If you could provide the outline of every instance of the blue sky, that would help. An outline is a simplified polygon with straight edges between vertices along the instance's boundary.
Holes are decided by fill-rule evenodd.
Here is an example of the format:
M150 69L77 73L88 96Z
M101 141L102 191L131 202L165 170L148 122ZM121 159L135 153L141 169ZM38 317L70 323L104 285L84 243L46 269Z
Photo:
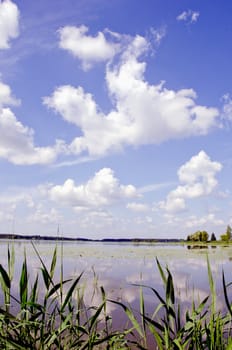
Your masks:
M143 1L121 0L84 0L16 1L4 0L0 4L0 231L10 233L56 235L58 225L61 233L68 236L93 238L116 237L182 238L199 229L214 232L219 237L232 222L231 175L232 162L231 145L232 100L231 39L232 28L231 19L232 4L228 1L150 0Z

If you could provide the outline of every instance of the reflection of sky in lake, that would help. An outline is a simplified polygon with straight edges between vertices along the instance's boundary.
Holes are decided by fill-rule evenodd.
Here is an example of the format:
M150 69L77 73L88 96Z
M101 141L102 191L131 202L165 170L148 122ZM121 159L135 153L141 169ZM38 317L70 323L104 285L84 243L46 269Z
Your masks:
M59 280L59 266L63 261L64 278L75 277L84 271L82 282L85 287L85 300L87 304L96 305L101 302L100 286L103 286L109 298L126 301L133 307L138 308L139 288L132 284L143 284L154 288L164 295L161 278L158 271L155 259L157 257L163 267L168 266L173 276L177 295L184 309L191 303L193 295L196 301L202 301L209 292L209 288L207 268L207 255L208 255L212 272L215 280L218 297L217 308L223 310L224 302L222 288L222 268L224 269L227 282L232 282L231 267L232 247L225 248L221 247L205 249L194 249L188 250L186 246L147 245L92 243L66 242L62 246L59 242L58 247L57 279ZM31 282L33 281L40 266L39 260L30 242L16 242L14 244L16 257L15 272L15 278L13 282L13 287L17 292L18 279L21 269L24 253L26 251ZM43 241L34 243L47 267L50 267L51 257L55 246L54 242ZM145 288L144 293L147 310L153 312L156 305L157 300L152 292ZM6 269L7 261L7 242L0 241L0 251L1 263ZM109 312L114 312L115 304L108 307Z

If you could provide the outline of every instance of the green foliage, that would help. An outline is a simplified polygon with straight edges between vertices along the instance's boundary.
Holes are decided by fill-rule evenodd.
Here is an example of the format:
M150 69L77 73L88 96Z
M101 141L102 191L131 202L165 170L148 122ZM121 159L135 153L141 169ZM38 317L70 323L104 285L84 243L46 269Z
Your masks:
M210 241L212 242L217 240L216 235L215 237L215 233L212 233L211 236Z
M208 235L207 231L196 231L196 232L190 235L188 235L187 240L188 241L205 242L207 242L209 238L209 233Z
M221 241L226 242L228 242L228 238L227 234L223 234L220 236L221 240Z
M13 349L26 350L36 349L41 350L58 349L62 350L81 349L128 349L125 335L127 331L113 331L111 319L106 313L106 297L102 287L102 302L98 307L86 306L84 302L83 296L80 292L81 288L80 283L82 273L73 280L68 279L56 282L54 278L55 274L57 255L57 248L54 252L49 270L42 260L35 246L33 245L36 253L41 263L41 275L36 277L34 282L30 286L29 279L27 258L25 253L19 281L19 300L11 295L11 285L14 256L14 252L8 251L8 270L0 264L0 271L1 289L5 299L4 306L0 306L0 349L15 350ZM43 292L39 293L39 281ZM104 321L105 328L101 328ZM12 298L14 303L12 307ZM15 312L18 308L19 312Z
M72 280L66 279L55 280L55 274L57 258L57 248L54 252L49 269L45 266L35 246L34 248L41 263L40 275L36 276L33 283L29 283L28 262L25 254L18 285L19 295L19 300L14 297L11 292L13 273L14 251L8 250L8 264L6 268L0 265L1 290L4 297L5 304L0 307L0 349L13 350L53 350L57 349L64 350L89 350L93 349L100 350L152 349L165 350L232 350L231 324L232 318L232 308L228 288L232 285L226 282L223 271L222 276L222 283L225 301L228 312L223 314L217 311L216 290L209 260L207 260L210 295L197 303L193 300L191 309L183 309L176 290L173 277L168 267L164 268L156 258L157 267L163 284L163 293L153 287L142 285L135 285L140 287L140 305L137 311L133 309L128 305L117 300L108 300L104 288L100 286L101 300L98 306L85 306L83 288L81 284L82 273ZM113 303L124 313L128 320L127 327L119 330L114 330L112 317L106 312L108 303ZM148 289L154 297L154 310L147 311L144 293L144 289ZM42 288L43 293L39 293L39 283ZM17 302L19 307L14 307ZM63 271L62 263L60 269Z
M228 225L226 231L227 239L230 240L232 236L232 227L231 229L230 225Z
M220 236L221 240L222 241L227 242L231 240L232 238L232 229L229 224L228 226L227 224L226 232Z
M142 320L145 325L143 327L134 321L132 323L135 329L139 334L141 338L137 343L139 349L177 350L227 350L232 349L231 326L232 311L231 304L228 297L227 288L230 286L225 281L224 272L223 275L223 287L226 305L229 311L224 315L216 312L216 290L212 273L209 261L207 258L208 273L210 292L210 296L205 297L197 306L193 300L192 310L181 311L181 304L177 302L175 294L175 288L173 278L168 268L164 270L157 259L157 263L164 286L164 295L161 295L156 289L149 286L142 287L150 289L158 300L159 304L151 315L146 312L144 304L141 313ZM154 343L148 347L144 346L145 342L144 340L148 335L147 328L153 337ZM130 320L133 320L133 311L130 309ZM161 311L161 317L157 315Z

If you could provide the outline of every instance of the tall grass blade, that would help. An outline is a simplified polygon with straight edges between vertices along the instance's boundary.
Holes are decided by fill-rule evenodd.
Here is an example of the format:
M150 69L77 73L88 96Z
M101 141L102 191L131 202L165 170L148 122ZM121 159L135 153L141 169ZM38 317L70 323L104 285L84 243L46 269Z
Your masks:
M150 325L150 324L154 326L155 329L156 327L159 331L164 332L164 328L165 330L164 326L163 326L158 322L152 319L145 315L144 314L144 319L146 320L148 325Z
M133 313L127 306L120 302L113 300L109 300L109 301L122 307L124 311L130 320L133 326L139 334L142 338L143 336L143 332L139 323L135 317Z
M49 273L46 266L43 261L34 243L32 241L31 243L32 245L34 250L35 250L37 256L40 261L42 266L41 269L44 282L47 290L49 289L50 284L53 284L52 278Z
M168 274L167 285L167 292L166 297L167 295L167 300L170 300L173 305L175 302L175 293L174 289L173 280L172 276L169 270L167 269Z
M167 281L167 279L164 272L162 267L157 257L156 256L156 261L159 271L161 277L163 281L164 285L166 285Z
M90 318L90 322L89 331L91 331L95 325L97 321L100 314L101 314L103 307L104 309L105 303L104 301L97 309L94 315Z
M51 283L51 278L48 271L46 267L42 267L41 270L45 286L47 290L48 290Z
M49 336L45 343L46 345L46 349L50 349L50 348L54 343L57 338L70 327L70 323L69 325L72 315L70 314L68 314L65 319L61 324L57 330L58 331L54 332L50 337Z
M35 303L37 299L38 285L38 283L39 277L37 273L35 281L31 290L30 296L29 299L31 303Z
M57 245L54 250L51 264L50 269L50 278L53 279L56 265L57 259Z
M25 306L27 302L28 294L28 279L27 262L26 257L25 255L21 272L20 283L20 296L21 308L23 309Z
M49 292L48 291L47 298L49 298L58 291L60 290L61 286L61 282L58 283L52 287L52 288ZM67 279L69 280L62 281L62 285L63 285L73 280L71 279Z
M9 350L7 349L12 350L28 350L30 349L25 349L25 347L17 343L18 342L13 340L7 339L6 341L6 345L10 346L5 349Z
M77 285L83 274L83 271L74 281L72 285L68 291L64 301L61 307L61 312L63 312L67 304L72 296L73 293Z
M0 314L4 316L8 319L11 318L9 319L15 320L15 316L7 311L3 309L0 307Z
M8 246L8 271L10 280L14 279L13 278L14 273L15 259L15 254L14 245L12 245L11 252L8 244Z
M142 316L142 322L143 332L145 336L146 334L146 324L144 316L145 316L145 306L144 299L143 290L141 286L140 288L140 313Z
M1 264L0 265L0 281L2 289L4 295L4 299L6 308L7 311L8 309L8 308L10 304L10 295L11 281L9 275L6 270L5 270Z
M215 313L216 305L216 296L215 285L212 273L210 266L209 258L207 254L207 266L209 282L210 289L211 293L212 301L211 305L212 307L212 311L213 315Z
M230 303L228 298L227 289L225 281L224 269L222 272L222 275L223 289L225 300L225 302L228 310L231 316L232 316L232 312Z
M4 291L6 288L10 289L11 285L10 277L9 276L7 272L0 263L0 271L2 278L3 284L4 282L3 287Z

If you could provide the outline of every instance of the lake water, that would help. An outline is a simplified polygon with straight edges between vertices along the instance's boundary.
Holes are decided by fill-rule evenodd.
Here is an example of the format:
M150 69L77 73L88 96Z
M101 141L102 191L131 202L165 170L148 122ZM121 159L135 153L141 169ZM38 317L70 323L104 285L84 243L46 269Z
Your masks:
M208 257L216 285L217 295L217 308L223 311L225 307L222 285L222 269L224 270L227 282L232 282L232 247L221 247L202 249L190 249L182 245L152 244L148 245L140 244L92 243L68 242L58 242L57 278L59 282L59 267L62 260L64 271L64 278L76 277L83 271L82 283L85 288L85 301L87 305L98 305L101 301L100 285L104 287L108 298L129 303L135 309L139 309L139 287L134 284L147 285L156 289L163 295L162 281L157 268L156 259L157 257L163 267L168 266L173 276L178 299L181 303L182 308L187 308L193 299L201 301L210 293L209 288L207 268L207 255ZM18 277L20 273L25 250L27 256L30 280L34 280L40 266L39 260L30 241L15 241L14 246L16 258L15 269L15 278L12 286L16 294L18 289ZM35 243L41 257L47 266L50 266L51 259L56 243L51 241L40 241ZM148 289L144 288L145 301L148 312L153 312L157 302L153 293ZM7 269L7 249L9 242L0 240L0 263ZM115 304L110 304L107 311L113 315L117 312ZM118 324L122 323L121 315L117 314L116 319ZM0 300L2 303L2 294Z

